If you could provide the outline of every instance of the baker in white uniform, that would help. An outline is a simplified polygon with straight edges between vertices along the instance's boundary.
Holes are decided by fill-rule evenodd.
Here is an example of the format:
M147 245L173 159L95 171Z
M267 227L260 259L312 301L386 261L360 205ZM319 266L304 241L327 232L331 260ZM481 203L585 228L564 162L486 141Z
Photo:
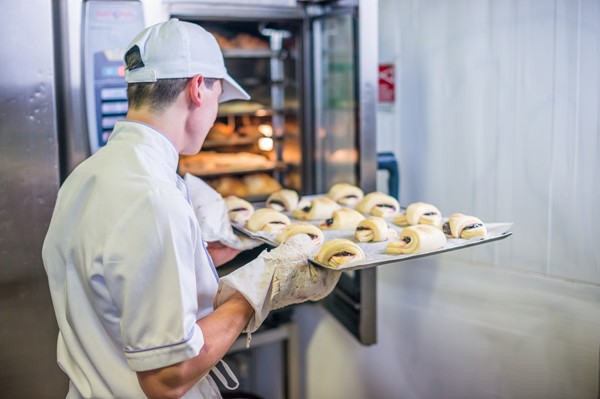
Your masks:
M249 99L248 95L227 73L219 46L213 36L197 25L173 20L147 28L132 41L126 53L129 111L125 121L117 123L106 145L77 168L62 185L43 248L43 257L59 328L57 356L59 365L71 380L67 398L125 398L156 397L215 398L222 396L208 373L224 355L253 316L253 307L238 291L213 310L213 303L219 280L211 257L207 252L184 182L176 173L179 154L197 154L216 117L219 102L235 99ZM222 248L214 257L215 262L223 263L237 254L235 250Z

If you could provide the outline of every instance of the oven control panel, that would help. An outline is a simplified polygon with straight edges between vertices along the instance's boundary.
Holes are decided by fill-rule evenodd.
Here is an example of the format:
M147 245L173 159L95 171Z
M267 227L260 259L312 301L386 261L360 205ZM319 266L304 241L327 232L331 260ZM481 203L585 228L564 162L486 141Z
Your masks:
M143 8L140 1L128 0L121 1L88 1L84 3L84 16L83 20L84 28L83 44L84 62L83 75L85 91L87 126L91 153L95 152L106 143L117 121L124 119L128 108L126 92L127 85L124 80L125 70L123 56L126 47L134 37L138 33L144 28Z

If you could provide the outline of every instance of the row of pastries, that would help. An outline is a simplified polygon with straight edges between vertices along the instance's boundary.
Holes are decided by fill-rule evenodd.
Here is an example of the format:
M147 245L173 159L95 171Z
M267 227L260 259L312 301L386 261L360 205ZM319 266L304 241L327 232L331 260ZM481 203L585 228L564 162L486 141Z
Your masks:
M422 202L412 203L403 211L396 199L382 192L372 192L365 195L359 187L345 183L339 183L332 186L326 194L309 200L301 198L296 191L288 189L277 190L267 197L264 208L256 210L250 202L235 196L227 196L225 200L232 223L243 226L251 232L266 232L275 235L277 243L281 243L293 235L302 233L310 235L315 247L321 246L315 260L333 267L365 259L364 253L357 242L376 242L389 241L384 252L388 254L417 254L444 248L447 238L469 238L487 235L486 226L479 218L455 212L443 222L441 211L433 205ZM354 230L354 241L348 239L336 238L324 241L323 230ZM403 229L399 232L389 227L388 220ZM321 221L318 225L309 221Z

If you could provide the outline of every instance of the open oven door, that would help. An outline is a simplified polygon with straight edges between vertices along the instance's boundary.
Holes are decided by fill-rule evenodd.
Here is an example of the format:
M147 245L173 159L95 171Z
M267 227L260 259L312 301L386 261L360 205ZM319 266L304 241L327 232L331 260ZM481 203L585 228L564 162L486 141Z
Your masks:
M338 182L346 182L358 185L366 192L375 191L377 166L376 143L376 125L377 33L377 8L370 4L361 7L358 1L340 1L318 6L307 6L308 22L305 39L312 44L305 47L312 53L304 55L313 61L305 81L312 82L311 89L313 93L306 98L312 98L312 106L307 106L307 126L314 126L315 137L304 144L305 164L313 170L306 170L306 177L313 180L304 182L305 187L312 187L314 193L325 193L331 185ZM374 344L376 340L376 268L344 273L333 293L322 301L327 310L336 318L364 345Z

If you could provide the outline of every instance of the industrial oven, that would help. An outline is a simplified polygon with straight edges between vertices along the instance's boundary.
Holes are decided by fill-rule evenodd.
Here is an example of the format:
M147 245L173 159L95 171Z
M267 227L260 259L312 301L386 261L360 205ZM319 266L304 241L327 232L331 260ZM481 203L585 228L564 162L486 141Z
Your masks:
M68 382L56 365L56 326L40 252L60 183L75 167L104 144L117 120L124 118L127 111L122 53L131 38L144 27L172 17L203 24L221 39L229 71L254 97L249 104L223 104L217 125L201 156L220 157L218 169L192 171L223 191L228 180L245 190L246 197L260 200L261 196L248 191L259 183L240 185L244 179L291 187L303 194L323 193L332 182L343 180L359 184L366 191L375 190L375 103L377 60L377 7L365 0L319 1L274 0L195 0L179 1L157 0L35 0L7 3L0 28L6 38L0 47L6 56L2 65L0 120L6 137L1 148L2 181L0 199L2 217L0 247L4 262L0 275L2 338L8 349L0 357L4 372L0 379L5 396L51 398L63 396ZM366 271L345 273L336 290L323 303L362 344L375 343L375 268ZM222 160L244 153L244 170ZM182 161L180 173L187 167L198 168L198 163ZM277 331L277 327L261 333L263 337ZM257 333L253 346L261 339Z

